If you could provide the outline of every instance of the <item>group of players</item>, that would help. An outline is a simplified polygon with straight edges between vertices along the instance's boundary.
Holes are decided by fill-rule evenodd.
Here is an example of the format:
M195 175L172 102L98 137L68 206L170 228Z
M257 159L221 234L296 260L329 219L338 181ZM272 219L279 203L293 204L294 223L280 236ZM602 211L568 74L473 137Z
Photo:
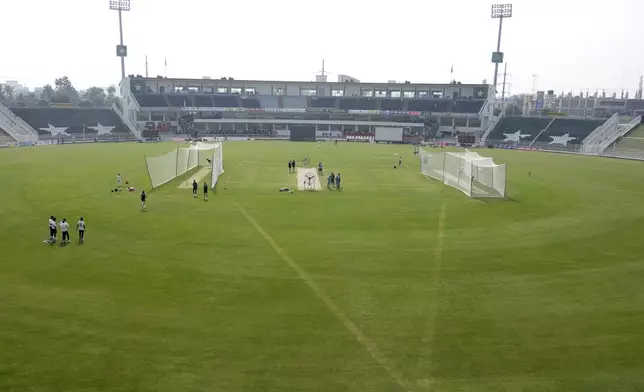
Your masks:
M195 199L198 195L198 184L195 179L194 181L193 179L192 188L193 192L193 196ZM204 201L208 201L208 186L206 182L204 182L203 187L203 197Z
M68 244L70 243L69 224L65 218L57 225L55 216L50 216L48 224L50 234L50 238L48 240L44 240L43 243L55 244L57 240L57 230L59 226L62 234L62 238L61 245ZM86 230L86 225L83 217L81 217L77 223L76 230L79 236L79 243L84 243L84 234Z

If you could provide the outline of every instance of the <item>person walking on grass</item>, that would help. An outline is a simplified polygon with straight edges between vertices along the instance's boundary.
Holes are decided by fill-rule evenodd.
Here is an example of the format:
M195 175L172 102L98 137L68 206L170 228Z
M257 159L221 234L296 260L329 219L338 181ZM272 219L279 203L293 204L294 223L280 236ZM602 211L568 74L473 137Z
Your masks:
M143 189L140 196L142 212L146 210L146 203L147 195Z
M204 201L208 201L208 186L206 182L204 182L203 187L203 193Z
M336 189L339 190L341 189L341 176L339 172L335 177Z
M193 180L192 187L193 193L193 197L195 198L197 197L198 185L196 181L197 180Z
M77 222L77 226L76 230L78 231L79 239L79 243L85 242L84 241L84 234L86 229L86 225L84 221L83 217L80 217L79 221Z

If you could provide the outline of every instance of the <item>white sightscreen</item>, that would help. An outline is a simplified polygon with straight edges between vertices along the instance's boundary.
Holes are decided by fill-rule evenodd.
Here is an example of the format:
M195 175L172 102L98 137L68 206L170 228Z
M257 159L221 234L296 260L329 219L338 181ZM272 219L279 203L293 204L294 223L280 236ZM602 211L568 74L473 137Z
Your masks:
M217 143L212 155L212 169L211 188L214 188L217 183L219 176L224 173L223 162L223 143Z
M174 179L177 175L177 164L178 150L176 149L164 155L156 157L145 157L147 167L152 188L160 186Z
M403 128L385 127L375 127L375 141L385 141L402 142L403 138Z
M445 184L460 190L471 197L505 197L506 171L506 165L496 165L491 158L483 157L476 153L468 151L464 153L438 153L432 154L421 149L420 153L421 165L421 174L440 180Z

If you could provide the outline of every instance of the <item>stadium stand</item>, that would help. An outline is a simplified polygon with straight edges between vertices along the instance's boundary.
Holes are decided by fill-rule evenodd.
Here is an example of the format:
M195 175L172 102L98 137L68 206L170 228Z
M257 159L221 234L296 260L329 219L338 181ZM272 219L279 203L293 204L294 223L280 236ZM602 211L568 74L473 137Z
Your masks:
M290 96L284 96L282 97L283 101L283 108L298 109L305 109L307 105L307 102L306 97ZM265 107L272 107L270 106L262 106Z
M478 113L482 106L483 102L479 100L457 100L459 101L454 101L451 108L451 112L458 113Z
M501 119L487 138L487 141L491 143L506 143L520 145L529 145L542 131L546 129L552 120L551 118L514 117L508 116Z
M410 100L408 106L409 110L414 111L429 112L442 113L446 113L450 111L450 101L444 100Z
M259 96L259 99L260 107L267 108L276 108L280 107L279 104L279 96Z
M195 103L197 107L214 107L213 96L211 95L196 95L195 97L194 95L195 101Z
M157 94L134 94L135 98L141 107L165 107L170 106L166 100L165 95Z
M92 139L133 139L134 137L115 112L110 109L62 108L13 108L13 112L38 131L39 139L49 139L63 137L68 137Z
M337 100L336 98L317 98L315 99L311 99L311 107L316 108L336 108Z
M400 99L383 99L381 102L381 109L384 110L400 111L404 110L404 100Z
M5 145L11 144L16 142L16 140L7 133L1 128L0 129L0 146Z
M260 108L260 101L256 98L241 98L241 107L248 108Z
M213 97L215 107L239 107L238 96L216 95L214 96Z
M579 119L555 118L551 125L535 139L533 143L542 143L550 145L557 145L559 144L563 146L572 145L579 145L594 130L605 122L605 120L591 120Z
M618 140L615 144L615 148L624 149L636 149L644 151L644 126L640 125L631 131L626 135Z
M179 95L169 94L171 95L166 95L168 101L170 105L169 106L175 107L194 106L194 104L193 97L189 95Z

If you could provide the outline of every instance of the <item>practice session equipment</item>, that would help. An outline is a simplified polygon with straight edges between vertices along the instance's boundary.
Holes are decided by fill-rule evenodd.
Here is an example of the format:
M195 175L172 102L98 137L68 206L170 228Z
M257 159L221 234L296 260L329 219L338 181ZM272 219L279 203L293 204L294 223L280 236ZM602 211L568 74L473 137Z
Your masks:
M494 163L492 158L482 157L478 153L467 150L463 153L454 152L438 153L431 153L421 149L420 153L421 165L421 173L425 175L439 180L446 184L462 191L470 197L504 198L506 194L506 164L498 165Z
M199 142L186 148L179 147L161 156L153 157L145 156L146 165L148 172L152 189L156 188L178 177L199 166L210 166L209 157L213 163L213 182L212 186L214 187L216 180L223 171L223 159L221 143L203 143ZM215 171L217 174L215 178Z

